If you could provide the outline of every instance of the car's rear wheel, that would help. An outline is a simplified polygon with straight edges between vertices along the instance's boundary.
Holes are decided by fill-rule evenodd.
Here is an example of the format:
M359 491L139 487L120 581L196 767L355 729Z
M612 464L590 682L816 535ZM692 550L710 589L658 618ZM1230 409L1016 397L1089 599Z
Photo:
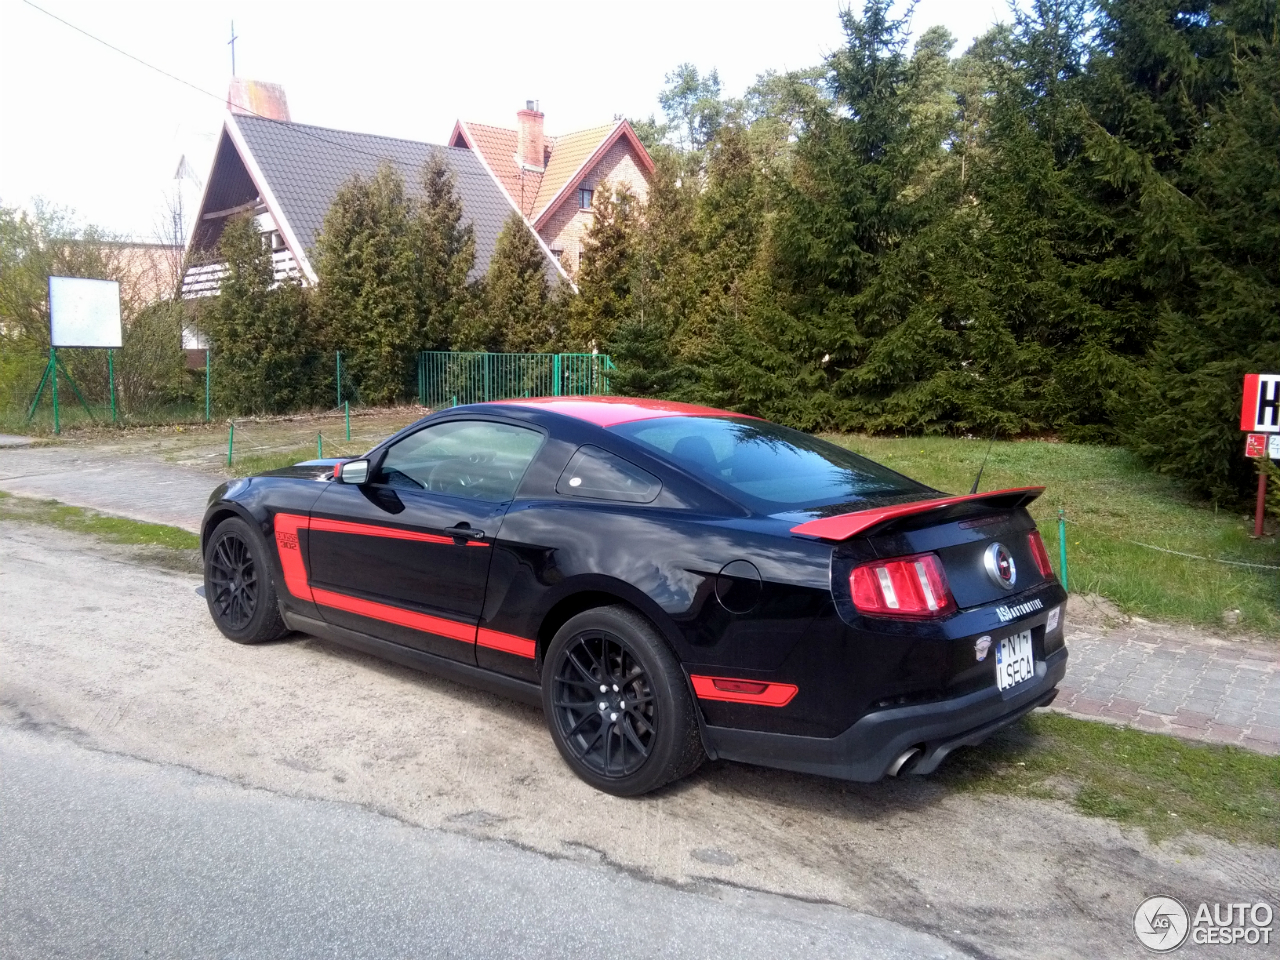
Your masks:
M280 615L278 601L262 541L245 521L239 518L227 518L216 527L207 544L204 561L205 597L213 620L223 635L236 642L250 644L275 640L289 631Z
M644 618L626 607L616 606L591 609L568 620L549 644L543 667L543 703L551 734L562 756L580 778L602 791L621 796L641 795L694 771L705 758L696 723L695 709L683 672L671 651Z

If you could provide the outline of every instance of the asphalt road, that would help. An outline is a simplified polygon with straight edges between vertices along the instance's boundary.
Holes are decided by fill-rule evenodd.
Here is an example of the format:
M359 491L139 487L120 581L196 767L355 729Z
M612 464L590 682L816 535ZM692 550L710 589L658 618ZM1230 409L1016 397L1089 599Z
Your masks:
M694 958L956 958L964 956L933 937L855 911L719 886L693 892L638 878L615 868L554 858L508 844L412 826L351 804L298 799L240 786L178 767L104 753L35 731L0 728L0 954L6 958L109 957L363 958L396 957L542 958L604 956Z

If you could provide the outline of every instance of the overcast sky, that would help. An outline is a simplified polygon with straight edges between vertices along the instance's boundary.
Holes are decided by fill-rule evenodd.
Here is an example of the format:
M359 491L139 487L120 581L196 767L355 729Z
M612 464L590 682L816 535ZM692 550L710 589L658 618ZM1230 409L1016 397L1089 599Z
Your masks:
M726 94L739 95L762 71L802 68L819 62L842 43L838 0L686 0L637 3L537 2L314 2L35 0L40 7L215 96L209 97L149 70L16 0L0 0L0 205L25 207L38 197L74 210L82 220L142 240L154 239L180 157L186 156L201 179L207 175L231 69L228 36L235 20L237 74L284 85L293 121L443 143L457 118L509 126L526 99L539 99L551 135L610 121L615 114L640 118L655 112L665 73L681 62L719 71ZM1008 19L1006 0L919 0L913 19L915 33L940 22L957 37L956 54L998 19Z

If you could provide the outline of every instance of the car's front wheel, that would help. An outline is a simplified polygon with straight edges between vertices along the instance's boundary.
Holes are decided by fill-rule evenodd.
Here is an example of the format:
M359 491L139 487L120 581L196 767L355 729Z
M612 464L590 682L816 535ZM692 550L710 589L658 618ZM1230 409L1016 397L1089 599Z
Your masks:
M602 791L621 796L641 795L694 771L705 758L696 723L695 709L683 672L673 654L646 619L624 606L591 609L568 620L555 635L544 658L542 690L544 709L552 736L562 756L580 778Z
M217 627L228 638L239 643L252 644L276 639L289 631L280 614L277 594L273 583L262 540L243 519L234 516L219 523L208 540L204 558L205 596L209 610Z

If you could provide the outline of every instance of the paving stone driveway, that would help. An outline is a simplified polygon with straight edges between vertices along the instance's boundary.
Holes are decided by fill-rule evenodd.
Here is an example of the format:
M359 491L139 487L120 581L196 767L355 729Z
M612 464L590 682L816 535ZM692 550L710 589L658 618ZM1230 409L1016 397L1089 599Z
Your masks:
M1191 628L1160 625L1135 619L1111 624L1074 596L1067 612L1069 670L1053 709L1070 714L1120 723L1197 740L1233 744L1280 756L1280 643L1222 640ZM197 531L209 493L223 479L219 474L83 446L0 448L0 489L14 494L52 499L113 514Z
M124 456L99 448L71 445L42 447L0 447L0 489L16 495L49 499L143 521L170 525L197 532L209 494L224 478L219 474L135 456Z

